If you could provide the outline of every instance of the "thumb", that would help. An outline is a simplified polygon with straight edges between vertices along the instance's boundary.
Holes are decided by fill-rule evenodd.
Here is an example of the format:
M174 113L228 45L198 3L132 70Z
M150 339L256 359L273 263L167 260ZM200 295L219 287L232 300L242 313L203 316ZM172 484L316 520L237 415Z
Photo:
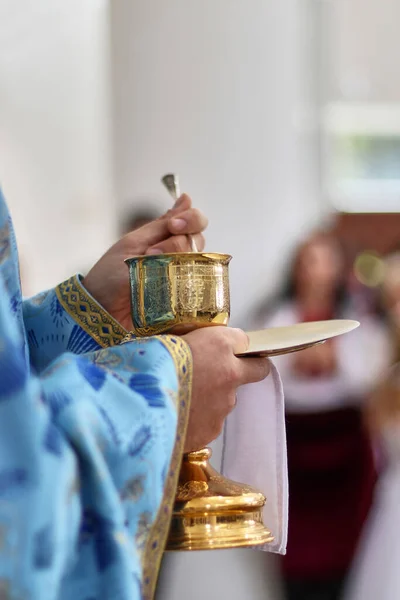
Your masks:
M134 231L129 233L125 237L126 247L129 249L130 245L134 248L136 252L143 253L150 247L170 237L171 233L168 227L168 223L172 216L175 216L191 208L192 203L190 197L185 194L183 194L176 202L172 209L168 210L164 215Z

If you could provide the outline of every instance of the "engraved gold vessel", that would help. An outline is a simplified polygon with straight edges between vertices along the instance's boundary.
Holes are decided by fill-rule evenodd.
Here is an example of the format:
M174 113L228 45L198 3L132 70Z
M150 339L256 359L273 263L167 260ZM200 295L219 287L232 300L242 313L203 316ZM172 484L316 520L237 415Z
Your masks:
M231 256L225 254L193 252L132 257L125 260L129 268L131 291L131 307L134 335L147 336L170 332L182 334L196 328L228 324L230 313L229 275L228 269ZM266 500L263 494L245 485L228 480L215 471L209 464L210 449L203 449L183 456L168 542L166 550L198 550L232 548L261 545L273 540L271 533L263 524L262 513Z
M230 303L228 265L231 259L231 255L214 253L172 253L168 254L133 257L125 260L129 267L131 290L131 309L134 333L140 336L156 335L172 330L176 333L184 333L195 328L217 325L227 325L230 313Z

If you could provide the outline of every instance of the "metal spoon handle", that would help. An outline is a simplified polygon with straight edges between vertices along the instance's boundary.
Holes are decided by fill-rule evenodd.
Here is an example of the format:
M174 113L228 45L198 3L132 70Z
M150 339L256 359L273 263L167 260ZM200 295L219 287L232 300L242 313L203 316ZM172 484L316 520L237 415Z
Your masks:
M167 174L162 177L161 181L175 201L180 197L180 192L179 179L176 174ZM193 236L191 235L187 235L188 240L189 240L192 252L198 252L197 246Z

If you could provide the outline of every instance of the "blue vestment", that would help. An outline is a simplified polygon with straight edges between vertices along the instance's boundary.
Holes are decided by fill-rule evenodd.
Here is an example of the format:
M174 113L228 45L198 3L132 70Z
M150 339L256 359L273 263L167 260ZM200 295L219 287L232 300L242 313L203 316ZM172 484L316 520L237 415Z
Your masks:
M17 251L12 225L4 199L0 190L0 598L12 600L132 600L152 598L170 521L182 453L190 399L192 370L190 350L181 338L163 336L121 343L127 332L88 294L77 276L27 301L21 298Z

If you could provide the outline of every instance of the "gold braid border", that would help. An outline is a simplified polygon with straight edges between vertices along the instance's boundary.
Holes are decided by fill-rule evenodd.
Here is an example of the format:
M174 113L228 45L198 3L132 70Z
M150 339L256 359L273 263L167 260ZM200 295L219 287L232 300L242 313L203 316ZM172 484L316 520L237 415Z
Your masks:
M192 356L188 344L178 337L166 336L154 336L162 342L173 358L178 376L179 384L178 418L176 439L165 484L163 498L156 517L148 537L143 557L143 577L142 596L143 600L153 600L163 554L167 540L178 481L188 421L192 386Z
M65 310L101 347L105 348L119 344L127 334L126 330L92 298L82 285L78 276L75 275L57 286L55 290L59 301Z

